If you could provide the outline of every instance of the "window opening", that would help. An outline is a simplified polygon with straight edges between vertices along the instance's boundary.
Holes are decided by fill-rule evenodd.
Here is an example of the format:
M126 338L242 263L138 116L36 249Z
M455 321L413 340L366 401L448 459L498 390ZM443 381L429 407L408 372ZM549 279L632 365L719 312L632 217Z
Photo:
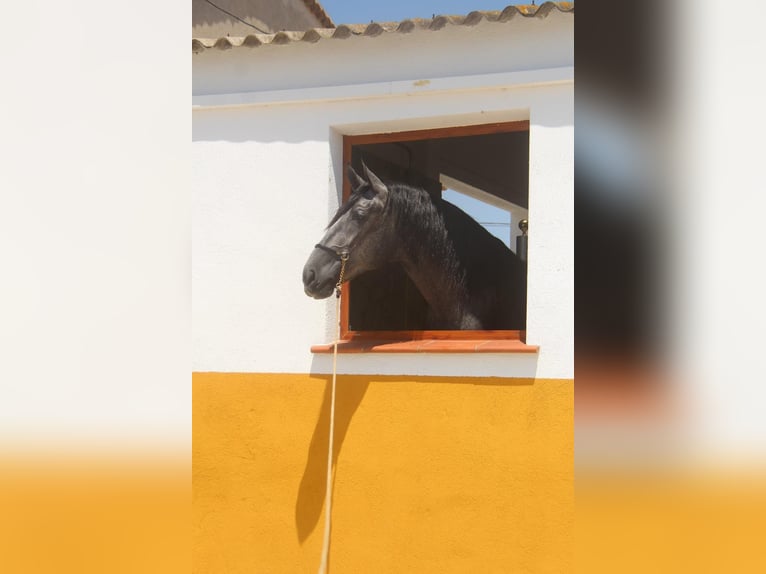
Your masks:
M440 197L462 209L512 251L516 251L516 236L521 234L517 222L527 218L528 193L529 138L528 121L413 132L348 136L344 137L344 167L349 164L361 173L363 163L385 181L398 181L425 188L432 196ZM365 273L344 286L342 321L344 337L372 336L384 338L386 333L409 333L413 336L428 329L435 329L429 323L428 304L399 264L390 264L383 268ZM485 332L489 338L522 338L526 325L526 265L525 261L512 290L506 296L512 301L520 318L514 324L505 324ZM442 336L460 338L462 331L444 331ZM343 201L351 194L348 180L344 184Z
M442 198L461 209L479 223L486 230L501 241L512 250L515 250L511 243L511 212L502 209L455 190L448 188L442 192Z

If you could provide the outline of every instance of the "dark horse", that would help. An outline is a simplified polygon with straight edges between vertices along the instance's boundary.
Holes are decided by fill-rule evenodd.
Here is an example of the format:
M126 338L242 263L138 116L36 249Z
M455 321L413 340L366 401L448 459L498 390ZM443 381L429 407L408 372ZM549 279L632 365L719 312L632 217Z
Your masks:
M317 299L327 298L332 294L340 274L342 253L348 254L343 281L348 281L391 263L399 263L428 304L428 329L523 329L525 320L525 266L505 245L457 207L418 188L402 183L384 183L364 165L364 179L349 166L348 175L352 189L350 197L339 209L328 225L325 235L315 247L303 270L303 281L306 294Z

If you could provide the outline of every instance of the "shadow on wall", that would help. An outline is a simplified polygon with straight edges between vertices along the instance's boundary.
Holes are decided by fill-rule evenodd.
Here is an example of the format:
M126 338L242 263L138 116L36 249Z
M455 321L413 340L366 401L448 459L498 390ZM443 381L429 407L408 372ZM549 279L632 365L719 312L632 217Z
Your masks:
M295 510L296 530L300 545L310 536L318 524L325 501L327 464L328 435L330 410L331 375L312 375L312 377L323 378L326 382L322 403L310 443L305 467L298 491ZM351 421L371 383L380 383L402 381L402 376L359 375L355 376L344 375L338 377L336 393L335 432L333 448L333 463L337 469L337 461ZM534 385L536 381L533 377L512 379L471 377L405 377L418 383L459 384L508 387Z
M306 464L299 488L295 511L296 528L299 542L302 544L313 531L319 520L325 501L331 391L331 376L327 375L325 390L317 422L310 443ZM335 427L333 449L333 465L337 466L337 459L352 418L360 404L369 385L369 381L365 382L346 377L337 379L335 415Z

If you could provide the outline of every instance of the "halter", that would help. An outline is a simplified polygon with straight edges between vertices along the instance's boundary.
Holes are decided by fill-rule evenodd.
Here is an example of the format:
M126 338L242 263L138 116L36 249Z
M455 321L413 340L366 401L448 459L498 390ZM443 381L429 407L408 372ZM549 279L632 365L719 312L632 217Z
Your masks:
M329 247L318 243L315 247L331 253L337 256L341 263L341 268L338 281L335 286L336 299L341 297L341 286L343 279L346 264L349 258L349 252L347 248L340 251L337 251Z
M343 261L345 255L345 259L348 259L349 253L348 247L341 250L337 250L319 243L314 246L325 251L333 254L338 257L339 260Z

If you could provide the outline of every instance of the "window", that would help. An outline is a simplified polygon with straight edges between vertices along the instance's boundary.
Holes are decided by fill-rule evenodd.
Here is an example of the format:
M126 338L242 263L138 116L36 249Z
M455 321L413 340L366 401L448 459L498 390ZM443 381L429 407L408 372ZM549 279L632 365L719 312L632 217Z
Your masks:
M517 237L522 234L518 223L527 219L529 159L529 121L519 121L403 132L345 136L343 142L344 175L348 165L363 174L363 163L383 180L403 182L424 189L433 197L441 197L464 210L513 251L517 251ZM429 307L421 293L399 264L394 263L364 274L344 285L341 312L341 337L345 342L340 350L351 351L516 352L535 352L538 348L525 345L526 313L526 261L524 252L522 264L515 269L514 288L504 295L516 310L513 321L495 326L490 330L465 330L433 329L428 322ZM351 195L351 182L344 176L343 203ZM331 344L313 347L315 352L332 350Z

